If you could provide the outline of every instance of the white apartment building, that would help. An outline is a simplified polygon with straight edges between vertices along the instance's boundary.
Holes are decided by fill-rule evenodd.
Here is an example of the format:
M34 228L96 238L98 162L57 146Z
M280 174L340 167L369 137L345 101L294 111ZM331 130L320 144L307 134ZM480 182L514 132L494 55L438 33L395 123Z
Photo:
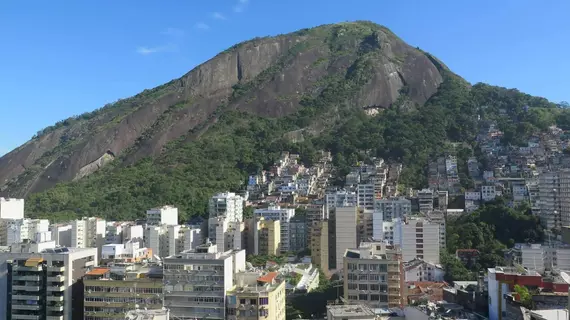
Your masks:
M55 241L56 245L64 247L71 247L72 224L55 224L50 226L52 236L51 236L54 241Z
M0 197L0 219L24 219L24 199L6 198Z
M225 193L220 193L213 196L209 201L209 218L215 217L224 216L230 221L236 221L243 222L243 214L244 198L231 192L227 192Z
M375 201L374 211L379 213L381 215L382 221L392 221L392 219L401 218L407 215L410 215L412 211L411 205L411 201L403 197L398 198L380 199Z
M358 202L357 194L355 192L343 191L337 191L333 193L327 193L325 196L325 213L328 214L332 210L338 207L346 207L357 206Z
M148 253L148 249L140 246L138 242L130 241L123 244L107 244L102 247L101 260L116 260L135 261L139 261L145 257L146 257Z
M444 277L445 273L442 266L438 264L431 263L420 259L415 259L405 263L404 267L405 273L405 282L422 282L426 281L433 282L440 282L444 281Z
M520 264L528 270L533 270L542 273L546 270L555 270L570 271L570 245L559 243L555 243L551 245L545 244L525 244L517 243L513 248L512 252L514 262Z
M106 232L106 221L102 219L94 217L87 218L84 218L80 220L71 221L72 230L71 228L71 246L77 248L97 248L98 252L101 253L101 247L105 244Z
M122 225L122 243L126 243L128 241L136 241L140 244L142 245L144 241L143 242L144 236L144 227L141 225L136 225L129 223Z
M49 221L46 219L3 219L0 224L0 243L4 246L9 246L16 243L20 243L26 240L34 240L37 233L49 232Z
M152 226L148 225L144 230L144 246L152 250L152 253L155 259L177 254L183 251L193 249L202 243L201 229L192 228L187 226L175 225L168 225Z
M539 203L541 224L547 229L559 228L570 225L570 170L566 169L561 169L563 170L546 172L541 173L539 177Z
M357 189L357 194L358 200L357 205L361 208L368 210L374 210L375 204L375 188L374 184L358 184Z
M337 270L343 267L343 263L344 255L347 249L358 247L357 241L358 231L357 233L358 220L358 208L354 206L352 207L337 207L335 211L335 217L336 221L335 225L336 259L336 266Z
M208 243L198 247L192 251L186 251L164 259L164 304L166 308L170 309L171 315L179 319L187 320L199 318L218 319L226 319L226 292L234 287L234 274L245 270L245 250L235 250L223 252L219 252L215 245Z
M422 218L411 218L406 220L399 219L395 221L394 228L394 245L399 245L402 251L403 261L409 261L418 258L432 263L439 264L441 244L441 240L440 227L439 223L433 223L426 219Z
M281 236L281 252L288 252L290 248L290 221L295 215L295 209L289 208L282 208L278 206L270 206L266 209L258 209L254 210L254 217L262 217L267 220L280 220Z
M422 212L429 212L433 210L434 209L433 202L434 195L433 190L429 189L422 189L417 192L417 194L419 205L419 211Z
M146 220L147 225L178 225L178 208L171 206L162 206L164 207L150 209L146 211L147 222Z
M347 249L343 257L343 272L344 302L363 304L372 308L391 308L400 306L403 301L403 287L401 254L395 249L388 249L385 244L378 242L370 243L364 242L357 248Z
M72 308L74 299L71 286L78 280L92 267L98 265L97 248L78 248L56 247L54 241L32 243L28 242L14 245L8 250L0 252L0 318L7 319L9 313L12 319L56 319L60 320L81 319L82 309ZM52 234L46 232L47 237Z

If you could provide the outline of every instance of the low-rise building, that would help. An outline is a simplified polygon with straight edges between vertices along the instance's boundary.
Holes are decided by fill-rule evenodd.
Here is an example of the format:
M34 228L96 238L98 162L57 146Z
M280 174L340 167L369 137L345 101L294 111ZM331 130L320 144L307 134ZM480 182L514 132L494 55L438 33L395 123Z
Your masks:
M153 310L162 310L163 306L163 290L162 267L157 265L133 264L114 263L108 267L97 267L86 273L83 278L84 292L84 320L96 320L110 318L110 315L121 314L126 314L131 310L140 308L148 311Z
M353 304L349 305L327 305L327 320L376 320L376 315L374 311L370 308L365 305L357 304Z
M403 266L401 255L396 249L389 248L384 244L379 242L375 243L367 243L363 242L359 248L351 249L346 250L344 257L343 279L344 291L344 299L346 303L363 304L373 308L388 308L400 306L404 304L404 291Z
M286 303L285 282L277 279L277 273L273 272L264 275L258 272L240 272L235 274L236 282L236 286L227 292L227 312L226 319L232 320L269 319L282 320L286 319Z

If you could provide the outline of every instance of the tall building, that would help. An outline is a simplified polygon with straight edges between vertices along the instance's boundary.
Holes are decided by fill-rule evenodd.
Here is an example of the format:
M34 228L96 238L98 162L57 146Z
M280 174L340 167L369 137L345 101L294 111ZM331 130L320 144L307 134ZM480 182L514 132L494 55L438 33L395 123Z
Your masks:
M164 207L150 209L146 211L147 222L146 220L147 225L178 225L178 208L171 206L162 206Z
M329 239L328 221L324 220L319 221L313 221L309 227L309 247L311 251L311 257L312 263L319 267L323 271L329 271L329 250L328 237Z
M83 308L79 307L83 304L82 286L78 281L90 268L97 265L97 248L79 248L55 247L55 241L47 241L45 242L30 242L12 245L9 251L0 252L0 317L4 319L41 319L60 320L83 319Z
M378 214L378 219L381 219L383 221L391 221L397 218L401 218L412 213L411 205L411 201L403 197L399 198L395 198L383 199L376 200L374 208L375 215Z
M201 229L177 225L164 225L156 226L148 224L144 230L144 246L152 250L153 255L160 258L177 254L183 251L192 249L203 243L202 242ZM137 237L133 239L138 239L138 230L137 233Z
M342 207L357 206L358 202L358 197L355 192L343 191L337 191L333 193L327 193L325 196L325 214L329 213L338 207Z
M307 228L306 217L302 216L300 217L293 217L290 221L290 246L289 250L292 252L298 252L307 249Z
M258 217L262 217L268 220L280 220L280 224L281 232L280 236L281 238L281 252L285 253L286 252L290 251L290 220L294 217L295 213L295 209L287 208L282 208L279 206L270 206L266 209L258 209L254 210L254 216Z
M215 217L224 216L230 221L243 221L243 208L244 198L239 195L229 192L224 193L220 193L213 196L209 201L209 218Z
M374 184L358 184L357 189L357 195L358 199L357 203L358 207L363 208L367 210L374 210L375 201L376 197L375 192L375 188Z
M99 253L101 251L101 247L105 244L106 234L106 221L102 219L94 217L90 217L79 220L72 221L71 238L71 246L78 248L97 248Z
M50 226L50 228L52 235L52 240L54 240L56 244L56 245L66 247L71 247L72 224L55 224Z
M358 207L337 207L335 211L336 226L335 232L336 236L335 257L335 263L336 269L342 268L344 254L347 249L357 247L357 225Z
M401 306L404 302L404 290L403 265L401 255L396 249L387 248L386 245L380 242L364 242L357 248L347 249L343 257L343 273L344 299L345 303L363 304L373 308L392 308Z
M250 225L249 231L251 236L249 239L251 239L249 246L252 255L280 255L281 238L280 235L281 229L279 220L266 220L263 218L254 218L249 221Z
M218 252L216 245L209 243L198 247L192 251L187 251L163 259L164 273L164 303L166 308L170 309L172 316L185 320L206 318L211 319L226 319L226 292L234 286L234 274L245 270L245 250L235 250L223 252Z
M24 199L6 198L0 197L0 219L24 219Z
M401 248L403 260L407 262L416 258L438 264L440 259L441 243L440 224L432 222L424 218L411 218L404 220L396 220L394 224L394 245L397 245Z
M559 229L564 226L570 225L570 193L566 187L570 184L570 170L566 169L561 169L563 170L546 172L541 173L539 177L539 204L541 224L548 230L555 229Z
M433 202L434 195L433 190L429 189L422 189L417 192L417 194L419 205L419 211L422 212L429 212L433 210L434 209Z
M240 272L235 274L236 280L236 286L227 292L227 312L226 319L233 320L246 320L269 319L282 320L286 319L286 304L285 281L276 280L277 272L271 272L264 275L258 272Z
M370 241L373 237L373 210L368 210L360 207L358 208L357 225L357 243L364 241Z
M162 267L158 266L137 264L116 264L111 267L101 267L95 268L87 272L83 277L84 295L84 320L99 320L113 318L111 315L123 315L131 310L141 308L148 310L153 310L162 309L163 305L163 290Z
M223 252L233 249L241 249L245 248L245 244L243 242L245 226L243 222L237 221L229 221L226 216L210 217L208 222L209 230L209 240L213 243L217 245L218 251Z

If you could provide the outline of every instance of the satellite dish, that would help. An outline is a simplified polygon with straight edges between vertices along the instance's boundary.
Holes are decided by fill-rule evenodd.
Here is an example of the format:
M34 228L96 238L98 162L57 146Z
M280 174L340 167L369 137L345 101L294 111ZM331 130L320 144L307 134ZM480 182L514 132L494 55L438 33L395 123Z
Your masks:
M570 276L565 272L561 272L560 275L567 284L570 284Z

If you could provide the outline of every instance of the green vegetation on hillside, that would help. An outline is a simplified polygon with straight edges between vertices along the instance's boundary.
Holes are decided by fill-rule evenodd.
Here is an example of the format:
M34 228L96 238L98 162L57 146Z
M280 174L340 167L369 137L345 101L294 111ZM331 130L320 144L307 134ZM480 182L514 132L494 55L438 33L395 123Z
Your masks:
M504 250L513 247L515 243L539 243L543 240L544 232L537 217L532 215L528 206L522 206L514 209L507 206L504 199L501 198L487 203L473 213L448 220L447 227L447 252L442 255L442 263L446 271L447 281L460 280L474 280L475 274L470 272L497 266L504 265ZM457 249L477 249L480 253L478 262L467 270L454 256Z

